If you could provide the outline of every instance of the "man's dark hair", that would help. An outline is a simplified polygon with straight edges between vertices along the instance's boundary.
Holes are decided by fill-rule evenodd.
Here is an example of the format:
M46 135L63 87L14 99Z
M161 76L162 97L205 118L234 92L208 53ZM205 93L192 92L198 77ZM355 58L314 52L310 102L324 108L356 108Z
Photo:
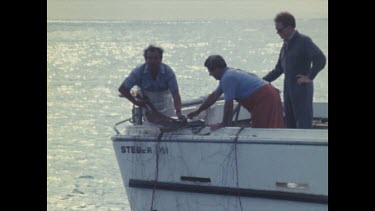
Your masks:
M294 16L288 12L282 12L278 13L274 19L275 24L276 22L280 22L282 23L284 27L291 26L293 28L297 27L296 26L296 22Z
M158 52L160 55L162 59L163 57L163 52L164 52L162 48L154 46L155 45L149 45L145 50L144 48L144 53L143 55L146 60L147 53L150 52Z
M218 55L210 55L206 60L204 64L205 68L206 67L210 70L212 70L216 68L223 68L227 67L227 65L225 61L222 56Z

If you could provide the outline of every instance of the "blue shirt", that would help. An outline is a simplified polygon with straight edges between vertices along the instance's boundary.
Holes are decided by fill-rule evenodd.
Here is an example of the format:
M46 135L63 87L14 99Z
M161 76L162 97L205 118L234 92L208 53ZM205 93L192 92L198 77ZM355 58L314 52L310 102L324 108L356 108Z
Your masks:
M219 85L215 91L216 94L220 95L224 92L224 99L227 101L237 99L244 99L248 97L261 87L269 83L260 78L256 75L251 73L227 67L222 76Z
M164 91L169 89L171 93L178 91L178 86L175 74L171 68L167 64L161 63L160 71L157 76L156 80L153 80L150 72L147 67L147 64L143 64L135 68L123 82L122 86L129 90L135 85L139 86L142 90L151 91Z

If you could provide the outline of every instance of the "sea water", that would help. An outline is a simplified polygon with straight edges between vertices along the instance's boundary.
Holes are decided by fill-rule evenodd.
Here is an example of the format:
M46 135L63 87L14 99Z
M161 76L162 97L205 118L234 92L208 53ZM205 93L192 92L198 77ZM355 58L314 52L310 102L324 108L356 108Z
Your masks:
M163 62L169 65L176 73L182 101L206 95L212 92L219 83L214 78L210 77L203 63L210 54L221 54L229 66L254 73L262 77L276 65L282 41L276 32L272 19L268 20L198 21L95 21L88 22L76 21L47 21L47 206L48 210L131 210L129 205L112 145L111 136L115 134L112 128L115 123L131 117L131 105L126 99L118 97L118 87L133 68L144 62L143 51L150 43L164 48ZM308 35L321 49L328 59L328 19L297 19L297 30L301 33ZM328 63L314 80L314 102L328 102ZM283 92L283 76L271 83Z

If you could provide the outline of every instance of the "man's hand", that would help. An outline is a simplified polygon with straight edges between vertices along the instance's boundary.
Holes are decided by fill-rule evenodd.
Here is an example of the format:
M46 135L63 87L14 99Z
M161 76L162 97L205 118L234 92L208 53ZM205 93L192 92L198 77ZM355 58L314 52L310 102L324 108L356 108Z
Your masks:
M135 101L133 102L132 103L140 107L146 107L146 105L145 101L140 99L135 99L134 97L130 97ZM126 98L131 101L131 99L125 95L121 94L117 95L122 98Z
M178 118L181 122L187 122L187 118L183 115L180 113L176 113L176 114Z
M308 77L304 75L299 74L297 75L296 76L298 85L306 84L308 83L312 83L312 80L308 78Z
M200 112L197 110L195 111L194 111L188 114L187 116L190 120L191 119L196 116L199 115Z
M146 103L142 100L137 100L137 99L132 103L140 107L146 107Z

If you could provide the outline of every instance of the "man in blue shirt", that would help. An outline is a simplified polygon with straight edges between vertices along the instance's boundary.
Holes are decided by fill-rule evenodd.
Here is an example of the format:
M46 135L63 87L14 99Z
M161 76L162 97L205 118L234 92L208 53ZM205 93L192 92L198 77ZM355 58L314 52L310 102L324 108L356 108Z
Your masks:
M224 92L225 105L224 103L224 113L222 122L211 126L212 130L227 126L231 126L233 113L233 100L237 101L251 113L251 127L256 128L284 128L281 99L277 90L272 85L258 77L257 75L227 67L225 60L219 55L211 55L206 60L204 64L207 68L211 76L220 81L219 85L215 91L211 93L205 101L200 105L198 109L188 114L188 118L192 118L215 103Z
M262 78L269 82L276 80L280 75L284 73L284 107L286 124L287 128L312 128L313 112L313 81L316 76L324 67L326 63L326 58L322 52L312 41L308 36L301 34L296 30L295 31L296 24L294 16L287 12L282 12L277 14L274 20L277 33L284 40L284 44L280 52L278 61L274 69Z
M126 98L134 104L140 107L146 107L145 102L134 98L130 92L131 88L136 85L141 89L143 96L148 98L155 108L161 113L167 116L174 116L173 107L174 106L176 116L180 119L186 118L181 113L181 99L175 74L173 70L166 64L162 63L163 49L150 45L144 51L144 55L145 63L135 68L124 81L123 81L118 90L122 96ZM173 97L173 103L171 102Z

